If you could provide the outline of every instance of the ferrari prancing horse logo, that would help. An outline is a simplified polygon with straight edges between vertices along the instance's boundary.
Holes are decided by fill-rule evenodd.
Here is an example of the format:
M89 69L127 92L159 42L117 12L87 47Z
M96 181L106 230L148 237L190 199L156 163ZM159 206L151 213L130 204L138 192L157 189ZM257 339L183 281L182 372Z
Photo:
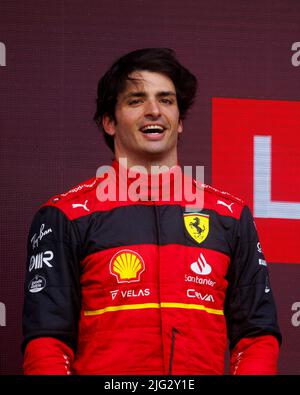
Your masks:
M199 244L203 242L207 237L209 232L209 215L203 214L187 213L185 214L184 215L184 219L185 227L190 236Z

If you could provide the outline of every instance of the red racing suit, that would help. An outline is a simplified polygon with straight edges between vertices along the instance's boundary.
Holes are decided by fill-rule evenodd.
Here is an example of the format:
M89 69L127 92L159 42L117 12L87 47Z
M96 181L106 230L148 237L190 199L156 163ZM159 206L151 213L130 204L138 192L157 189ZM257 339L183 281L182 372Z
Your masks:
M231 374L276 374L277 357L281 337L277 322L275 306L269 280L267 267L250 210L241 200L226 193L202 184L204 201L199 211L186 211L186 200L175 201L171 182L171 197L169 201L140 199L100 201L99 194L105 181L102 176L88 180L64 194L55 196L40 208L33 221L28 239L28 260L26 272L23 320L24 342L24 373L30 374L224 374L224 358L228 337L231 353ZM120 181L118 166L114 160L116 186ZM193 183L193 190L200 187Z

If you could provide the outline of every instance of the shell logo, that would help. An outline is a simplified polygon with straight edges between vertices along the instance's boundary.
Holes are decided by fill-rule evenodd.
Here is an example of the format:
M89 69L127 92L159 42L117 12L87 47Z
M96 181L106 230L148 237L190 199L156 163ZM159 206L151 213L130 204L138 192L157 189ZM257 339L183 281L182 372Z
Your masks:
M112 258L110 262L110 270L111 274L117 278L118 283L125 283L136 282L140 281L140 277L141 273L145 271L145 264L143 258L137 253L131 250L121 250L116 253Z

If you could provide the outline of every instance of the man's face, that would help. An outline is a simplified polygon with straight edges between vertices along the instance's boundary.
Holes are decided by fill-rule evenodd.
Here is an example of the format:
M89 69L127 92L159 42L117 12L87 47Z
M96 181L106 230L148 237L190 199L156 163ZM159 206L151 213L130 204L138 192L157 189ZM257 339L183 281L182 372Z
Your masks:
M131 74L130 77L135 81L128 81L124 91L119 94L115 111L115 121L110 120L108 116L104 117L103 122L104 128L110 135L114 136L115 152L117 159L121 157L126 157L128 161L129 166L137 164L141 165L145 165L150 162L155 162L172 166L177 164L177 143L178 133L182 133L182 123L179 117L179 111L176 96L176 91L173 82L166 76L160 73L145 71L139 71Z

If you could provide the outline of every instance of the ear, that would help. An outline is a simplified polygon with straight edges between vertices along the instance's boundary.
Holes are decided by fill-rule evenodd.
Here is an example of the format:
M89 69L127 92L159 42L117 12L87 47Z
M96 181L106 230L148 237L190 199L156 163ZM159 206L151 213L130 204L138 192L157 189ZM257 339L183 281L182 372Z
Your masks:
M183 131L183 124L181 119L180 118L178 125L178 133L182 133Z
M103 127L106 133L112 136L114 136L116 131L115 125L115 121L112 119L106 114L107 115L103 115L102 122Z

